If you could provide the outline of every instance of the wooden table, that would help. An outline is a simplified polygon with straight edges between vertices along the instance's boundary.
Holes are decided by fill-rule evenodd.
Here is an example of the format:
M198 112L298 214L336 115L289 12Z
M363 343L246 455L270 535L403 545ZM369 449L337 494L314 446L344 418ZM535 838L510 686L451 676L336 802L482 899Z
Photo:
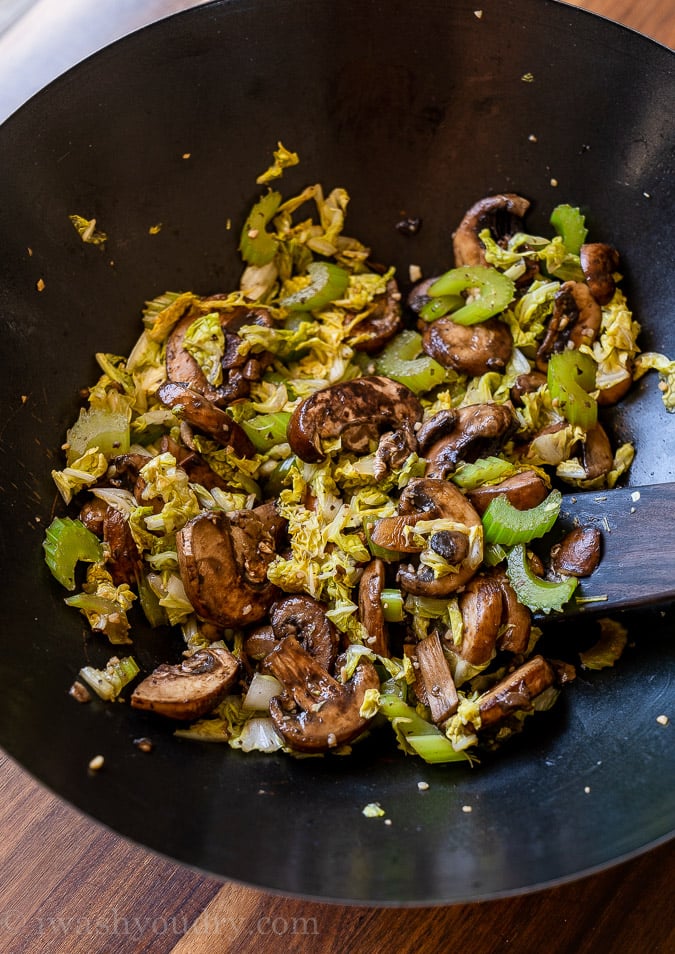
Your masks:
M346 907L275 896L230 882L221 882L161 858L118 837L55 798L6 757L0 757L0 869L3 889L0 898L0 954L136 954L223 954L227 952L373 952L384 950L422 954L466 949L473 954L544 952L578 954L666 954L675 950L675 921L672 904L672 886L675 882L675 843L669 843L613 868L575 882L515 898L438 908L388 908ZM121 0L96 5L96 29L72 34L72 43L46 64L39 55L48 39L33 33L45 8L58 8L61 18L77 14L77 0L40 0L38 7L11 27L11 55L28 94L80 57L118 35L169 12L195 5L194 0ZM675 47L675 0L573 0L576 4L621 22ZM0 119L19 104L6 89L0 93ZM94 7L79 0L80 12Z

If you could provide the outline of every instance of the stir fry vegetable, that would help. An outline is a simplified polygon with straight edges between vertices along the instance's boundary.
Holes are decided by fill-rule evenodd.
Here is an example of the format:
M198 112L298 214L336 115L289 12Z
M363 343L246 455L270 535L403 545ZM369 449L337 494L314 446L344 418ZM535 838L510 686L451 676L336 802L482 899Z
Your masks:
M532 612L555 613L572 597L578 578L534 551L555 523L561 503L560 487L612 487L631 464L632 446L613 447L599 420L599 409L621 396L639 364L636 325L619 287L618 254L608 246L587 243L583 214L568 205L552 211L553 237L525 233L526 199L508 195L488 197L469 209L455 234L454 267L405 290L390 270L374 268L366 245L344 233L347 193L314 185L289 199L270 189L256 202L242 227L240 245L244 266L239 287L210 294L167 291L145 305L141 335L129 356L97 354L102 373L67 436L65 466L52 474L69 516L55 518L44 541L47 564L59 583L75 593L65 601L85 616L97 639L129 644L142 641L141 613L151 627L180 627L186 644L182 660L159 659L155 672L140 674L133 656L113 657L105 670L82 669L81 678L104 699L113 699L131 684L130 705L184 723L178 734L243 749L296 754L342 753L365 734L390 728L401 750L431 762L463 761L522 727L524 716L549 707L573 671L537 653L541 633ZM298 157L282 148L260 182L279 177ZM652 355L648 364L669 375L672 367L663 356ZM497 230L503 220L514 226L508 235Z

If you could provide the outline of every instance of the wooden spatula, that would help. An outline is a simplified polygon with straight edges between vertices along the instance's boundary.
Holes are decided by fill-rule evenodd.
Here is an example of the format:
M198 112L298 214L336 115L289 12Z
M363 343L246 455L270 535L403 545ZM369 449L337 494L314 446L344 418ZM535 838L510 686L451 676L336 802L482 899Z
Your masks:
M658 484L601 491L590 491L567 495L563 499L557 530L569 531L575 526L595 526L602 532L602 560L590 577L580 580L574 595L562 611L565 616L576 613L609 612L614 610L641 607L675 600L675 483ZM551 614L547 619L552 619L560 614Z

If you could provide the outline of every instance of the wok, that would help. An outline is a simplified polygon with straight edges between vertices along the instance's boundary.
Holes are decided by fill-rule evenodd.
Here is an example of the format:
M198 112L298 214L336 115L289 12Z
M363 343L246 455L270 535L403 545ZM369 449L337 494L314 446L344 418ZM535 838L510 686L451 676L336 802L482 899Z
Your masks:
M66 692L84 659L100 665L110 648L82 638L81 627L43 564L40 541L56 500L49 473L78 404L78 388L93 379L95 350L126 353L138 334L140 305L165 289L225 290L238 281L237 234L244 214L260 191L254 181L278 140L301 153L301 165L282 180L285 195L312 181L345 186L351 195L348 231L369 242L379 260L396 264L403 278L413 262L429 273L450 267L450 234L469 203L490 192L510 190L532 198L531 230L546 230L549 210L561 200L583 207L593 238L620 248L626 288L644 330L642 348L675 353L673 243L675 76L673 53L635 33L551 0L484 0L480 19L472 3L439 1L242 0L208 4L150 26L91 57L40 93L0 127L1 506L0 741L9 753L57 794L118 832L158 852L212 873L288 894L373 903L445 903L507 895L579 876L669 839L675 827L672 732L655 721L662 712L673 716L674 612L666 606L624 616L632 642L617 668L580 676L552 711L533 721L527 732L478 768L426 766L371 738L352 757L302 760L250 755L173 738L172 727L121 705L76 705ZM635 440L638 453L630 478L634 485L675 480L675 428L651 374L607 423L616 436ZM140 633L134 653L146 670L180 650L163 635ZM68 214L94 215L110 237L104 255L77 240ZM404 216L420 216L424 225L415 237L401 235L394 225ZM365 804L379 801L392 825L361 815ZM88 775L87 762L98 753L105 756L105 771ZM148 756L132 740L150 735L155 745ZM555 639L573 638L564 626Z

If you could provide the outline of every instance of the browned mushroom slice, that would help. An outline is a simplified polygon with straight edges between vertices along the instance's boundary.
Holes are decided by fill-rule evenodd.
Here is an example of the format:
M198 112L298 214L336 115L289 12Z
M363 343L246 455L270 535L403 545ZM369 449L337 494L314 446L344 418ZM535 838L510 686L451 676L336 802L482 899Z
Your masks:
M188 522L176 536L177 550L180 573L188 599L200 617L223 627L239 626L255 623L265 616L279 591L267 580L267 569L275 555L274 537L254 511L243 510L226 514L221 511L203 512Z
M438 723L445 721L457 710L459 702L457 693L448 662L445 657L438 633L434 633L419 642L416 653L420 673L424 686L432 721Z
M554 670L542 656L537 655L522 665L478 699L478 703L481 722L481 729L490 727L517 711L531 709L533 700L556 681Z
M244 641L244 652L248 658L258 661L262 660L278 645L279 641L270 625L256 628L248 635Z
M275 676L284 687L284 694L271 699L270 714L276 730L288 746L301 752L322 752L352 741L364 732L371 719L360 713L367 689L379 689L380 681L374 666L367 658L361 660L351 678L344 685L329 675L323 666L307 652L293 636L287 636L263 662L264 670Z
M578 577L586 577L591 575L600 562L602 537L601 532L595 527L588 526L575 528L564 537L562 541L551 549L551 568L554 573Z
M392 279L387 283L385 292L374 301L372 309L368 315L353 327L347 340L355 351L374 354L381 350L394 335L400 330L402 323L401 295L396 280Z
M410 481L400 499L399 508L409 512L416 506L422 519L446 518L458 525L457 532L468 538L473 528L481 528L481 518L466 497L451 483L441 480L429 478L418 478ZM483 549L482 544L464 550L455 540L451 544L453 552L459 555L466 551L466 556L456 565L455 571L437 578L429 566L400 564L396 578L403 590L414 595L440 597L447 596L461 589L474 575L482 561ZM442 547L441 540L436 542Z
M617 250L605 243L589 243L581 246L580 253L581 268L591 293L600 306L607 305L613 297L616 289L614 274L619 269L619 254Z
M508 325L494 317L480 323L467 326L455 323L451 317L442 317L430 324L420 323L423 327L422 347L424 352L433 358L444 367L472 376L479 376L490 371L503 372L511 356L513 349L513 338Z
M106 474L104 485L128 490L133 493L136 501L146 503L143 499L143 495L146 485L139 471L152 459L149 455L137 453L129 453L112 458ZM156 505L161 508L162 504L159 500Z
M384 562L380 559L374 559L364 570L359 584L358 595L359 619L367 631L366 643L369 649L381 656L390 657L387 625L385 621L381 598L385 582L385 571Z
M369 376L338 384L318 391L300 403L293 412L287 431L288 441L294 453L306 462L317 462L325 458L322 441L341 438L343 449L361 454L368 453L384 432L401 430L411 432L422 416L421 404L412 392L403 385L381 376Z
M195 450L182 445L168 435L163 435L159 443L159 453L169 453L175 458L177 463L187 474L190 481L204 487L208 490L212 490L216 487L225 491L234 490L225 480L214 472L204 458Z
M590 345L595 339L600 329L603 311L587 285L581 282L566 281L555 294L553 312L549 321L544 338L537 351L536 358L537 369L546 372L550 355L564 350L569 347L579 348L583 344Z
M465 214L453 238L453 247L456 266L486 264L485 250L479 238L479 233L487 227L496 241L503 241L522 228L522 220L530 205L528 200L515 194L505 193L486 197L475 203Z
M519 406L523 404L523 395L533 393L537 391L547 383L547 377L543 372L537 371L533 371L528 373L519 374L516 378L513 385L510 390L511 401Z
M84 526L98 537L102 539L104 519L108 506L104 501L95 497L86 502L82 507L79 514L79 519L84 525Z
M169 407L198 430L203 432L225 447L229 447L240 457L253 457L255 450L250 440L243 430L227 412L208 401L203 395L184 384L168 382L162 385L158 390L158 396L162 403Z
M633 382L633 373L634 367L632 362L629 362L622 372L614 373L611 376L611 383L602 380L600 374L596 380L597 394L597 401L600 406L611 406L619 402L626 394L629 390Z
M128 517L122 512L112 507L107 507L103 521L103 541L108 544L109 553L106 562L115 586L126 584L131 587L135 587L142 570L142 560L137 546L130 529Z
M475 509L482 515L493 499L503 494L512 506L519 510L531 509L541 503L547 495L548 489L543 478L533 470L523 470L501 481L497 484L481 486L473 490L467 491L467 495Z
M470 580L463 591L459 596L458 603L462 618L462 638L459 650L461 657L473 665L482 665L488 662L494 655L503 615L503 598L500 586L491 576L479 575Z
M238 676L239 666L237 659L226 648L210 648L197 652L176 666L163 664L139 684L132 694L130 700L132 707L157 713L174 719L189 720L200 718L216 706L234 684Z
M420 428L417 435L420 452L428 461L426 476L443 479L454 472L460 462L471 462L497 452L516 428L517 422L512 409L507 404L488 403L467 406L451 411L442 411Z
M517 654L526 653L530 642L532 615L529 608L520 603L505 571L498 567L491 570L491 575L500 588L502 596L502 618L497 640L497 649Z
M610 471L613 465L614 457L609 439L604 429L599 423L587 433L582 448L582 464L586 480L592 480L605 475Z
M266 309L260 307L252 308L239 306L220 313L220 322L225 338L225 347L222 361L223 373L223 384L217 387L210 384L194 357L186 350L184 343L186 332L200 315L193 309L178 322L167 341L166 350L166 361L167 377L170 382L181 383L199 393L213 404L224 405L249 394L251 379L258 379L264 368L265 360L260 356L252 358L238 354L240 341L238 331L245 325L257 324L267 326L273 324ZM221 300L223 296L215 295L202 301L204 305ZM252 361L260 364L259 368L248 367Z
M272 605L270 612L270 620L276 640L282 640L288 636L294 636L305 650L328 672L332 672L339 647L339 634L333 623L326 616L326 607L308 595L302 594L285 597Z

